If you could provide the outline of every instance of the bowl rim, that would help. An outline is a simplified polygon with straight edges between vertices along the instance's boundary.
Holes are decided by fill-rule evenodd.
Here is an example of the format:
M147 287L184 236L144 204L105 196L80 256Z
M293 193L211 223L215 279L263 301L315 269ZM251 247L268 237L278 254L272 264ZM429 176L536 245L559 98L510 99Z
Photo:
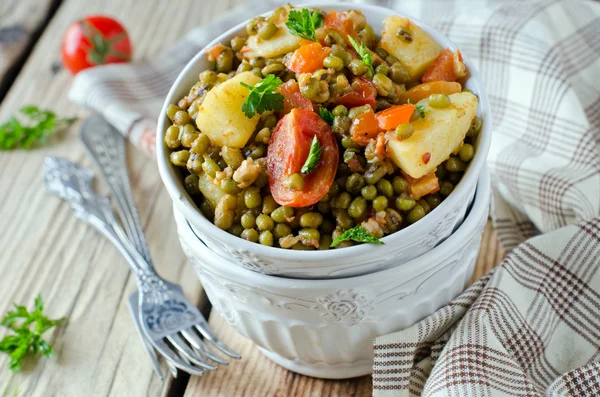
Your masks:
M491 199L491 180L489 171L486 164L478 179L477 188L472 208L464 221L456 231L442 243L424 254L411 260L390 268L366 274L347 277L326 279L305 279L275 276L253 271L238 265L216 254L200 241L199 246L211 253L209 260L199 259L209 266L211 272L235 280L243 280L244 284L275 289L329 289L334 288L338 289L357 288L388 279L398 279L398 272L404 272L407 265L418 263L435 263L439 257L446 257L449 251L454 252L457 246L464 248L457 241L465 240L470 234L474 233L483 215L489 207ZM193 230L186 218L186 225L185 233L189 233L196 238L200 239ZM343 281L343 285L339 285L340 281Z
M194 56L179 74L166 96L158 119L156 135L156 154L160 176L174 204L187 220L204 232L208 232L223 243L265 257L279 257L296 261L326 261L343 257L363 255L375 248L393 246L395 241L413 232L418 228L430 228L436 220L436 215L443 214L445 209L453 208L459 197L464 196L469 188L476 183L481 171L485 166L491 142L492 117L488 97L477 70L467 57L462 58L470 73L468 81L478 87L479 106L478 113L482 115L482 129L478 137L478 147L474 157L460 181L449 196L437 207L419 221L381 239L386 244L375 247L369 244L363 244L336 250L299 251L266 246L245 240L217 227L202 215L199 209L185 190L175 169L168 161L169 154L164 143L166 112L168 105L176 103L175 93L185 78L206 53L206 49L226 40L230 36L242 30L251 17L219 35ZM296 5L296 7L313 7L329 9L358 9L409 18L441 45L445 48L459 49L452 41L435 29L417 19L387 8L373 5L349 3L314 2L307 4ZM270 11L261 15L269 15Z

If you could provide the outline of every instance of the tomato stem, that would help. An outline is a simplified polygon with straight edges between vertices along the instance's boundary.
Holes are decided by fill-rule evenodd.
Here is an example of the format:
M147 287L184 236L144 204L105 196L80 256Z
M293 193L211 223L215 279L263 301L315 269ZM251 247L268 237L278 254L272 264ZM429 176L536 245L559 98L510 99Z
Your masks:
M87 55L89 62L95 65L100 65L106 63L106 58L110 55L121 60L128 61L130 60L130 55L114 49L114 45L120 41L126 38L126 33L122 32L107 40L98 29L92 24L87 21L83 20L81 22L83 35L91 42L91 48Z

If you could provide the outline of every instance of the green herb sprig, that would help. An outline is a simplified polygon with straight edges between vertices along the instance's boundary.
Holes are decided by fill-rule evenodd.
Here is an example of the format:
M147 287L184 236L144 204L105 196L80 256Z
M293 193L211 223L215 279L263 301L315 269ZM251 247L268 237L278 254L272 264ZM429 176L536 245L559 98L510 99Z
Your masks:
M290 10L286 24L288 29L292 34L308 40L317 41L316 34L316 29L323 25L322 15L317 11L310 12L308 9L304 8L300 11L296 10Z
M323 148L320 144L316 135L313 138L309 152L309 153L305 162L301 169L301 173L308 174L314 172L322 154Z
M284 95L273 91L282 84L282 80L274 75L270 74L254 86L251 86L240 81L241 85L249 89L250 93L246 99L242 107L242 110L248 118L252 118L256 113L260 114L272 110L277 111L282 109L284 104Z
M12 150L20 148L25 149L30 149L36 145L45 143L49 137L56 133L69 127L78 118L59 118L54 112L47 110L42 110L35 106L29 105L20 109L20 117L14 116L10 117L8 121L0 125L0 150Z
M344 241L351 240L356 242L367 243L371 243L381 245L385 244L376 237L370 233L366 231L363 227L359 225L347 230L341 235L334 240L330 246L332 248L336 246L340 243Z
M415 107L418 112L419 112L420 118L425 118L425 108L423 105L415 104L414 105ZM407 104L412 104L409 98L407 101Z
M319 114L322 119L327 122L330 126L333 125L334 120L334 116L333 113L326 108L324 107L320 107L319 110Z
M65 318L53 320L44 315L44 303L40 295L35 298L34 308L31 312L24 306L13 304L15 310L9 311L0 322L0 324L12 330L15 333L7 335L0 341L0 352L4 352L10 356L9 368L14 371L20 371L23 359L30 353L35 355L41 353L47 357L51 357L53 352L51 345L41 337L48 330L63 323Z
M347 36L352 46L355 50L361 59L363 63L367 66L373 75L375 74L374 72L373 65L374 59L372 54L364 43L362 42L359 44L355 39L350 36Z

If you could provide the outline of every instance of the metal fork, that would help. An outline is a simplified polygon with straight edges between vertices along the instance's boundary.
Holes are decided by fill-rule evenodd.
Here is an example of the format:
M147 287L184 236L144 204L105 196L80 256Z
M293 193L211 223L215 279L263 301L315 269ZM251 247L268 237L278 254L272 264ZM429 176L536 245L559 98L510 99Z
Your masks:
M140 322L145 333L154 347L178 368L194 375L202 375L205 370L214 370L218 368L210 361L220 364L229 363L211 351L205 342L206 339L211 345L232 358L240 359L239 355L223 344L210 329L202 314L178 289L158 276L154 270L135 248L125 234L114 215L110 201L106 198L95 193L92 187L94 175L92 171L61 158L51 157L46 159L44 174L44 181L48 190L69 202L74 212L75 216L89 224L110 240L126 258L138 283L139 295ZM197 332L204 336L203 340Z

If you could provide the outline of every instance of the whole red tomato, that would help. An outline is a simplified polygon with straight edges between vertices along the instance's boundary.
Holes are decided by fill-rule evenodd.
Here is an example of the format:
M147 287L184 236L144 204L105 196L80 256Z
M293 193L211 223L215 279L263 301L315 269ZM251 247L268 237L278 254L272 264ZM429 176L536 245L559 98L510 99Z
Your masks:
M61 48L63 64L74 74L84 69L98 65L113 63L128 62L131 58L132 49L129 37L124 27L114 19L104 16L88 16L71 24L65 34Z

